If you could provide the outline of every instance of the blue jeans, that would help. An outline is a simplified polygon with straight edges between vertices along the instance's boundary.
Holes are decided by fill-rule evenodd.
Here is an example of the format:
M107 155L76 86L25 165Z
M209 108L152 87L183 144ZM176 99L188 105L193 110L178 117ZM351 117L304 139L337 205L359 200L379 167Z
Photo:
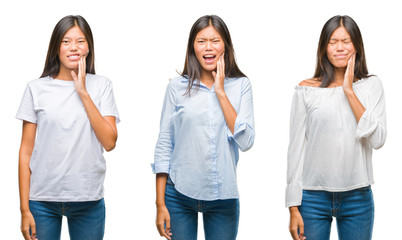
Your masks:
M30 212L33 214L36 225L37 238L40 240L59 240L61 236L62 217L66 215L68 222L68 227L71 240L103 240L105 221L105 207L104 200L102 199L97 201L75 202L58 202L36 201L29 201Z
M325 240L330 238L330 232L332 217L336 217L338 234L339 240L368 240L372 239L372 234L374 219L374 204L372 192L370 186L361 188L355 190L343 192L333 192L321 191L303 190L303 194L302 203L299 209L304 222L304 232L308 240Z
M190 198L176 191L172 183L169 179L166 186L165 199L165 203L170 215L171 221L171 226L172 240L197 240L198 211L203 213L204 232L206 240L235 240L237 235L239 219L239 200L235 199L208 201L203 201Z

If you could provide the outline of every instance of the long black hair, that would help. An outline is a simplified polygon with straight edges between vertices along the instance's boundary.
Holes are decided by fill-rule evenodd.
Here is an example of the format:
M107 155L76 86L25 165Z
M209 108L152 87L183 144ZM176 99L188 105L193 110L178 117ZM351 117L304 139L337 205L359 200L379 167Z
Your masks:
M84 35L87 41L89 50L88 54L86 58L86 73L90 73L95 74L94 55L94 43L93 39L92 32L89 25L85 19L81 16L77 15L70 15L61 19L56 25L53 31L50 41L49 45L45 64L43 72L40 78L48 76L55 77L60 72L60 67L59 52L62 40L67 31L72 28L76 26L80 28Z
M365 78L369 76L365 57L364 46L362 36L358 26L352 18L348 16L343 16L337 15L328 20L323 27L320 37L317 52L317 60L315 72L314 77L321 81L320 87L328 87L334 80L335 75L334 70L334 66L330 62L327 55L326 50L331 36L334 31L340 27L344 27L349 34L354 47L356 51L356 58L355 63L354 76L358 79Z
M196 80L196 86L200 85L199 84L200 78L201 77L202 67L198 61L195 54L194 48L194 44L196 36L201 30L210 26L213 26L220 35L224 43L225 49L224 59L225 63L225 76L230 78L233 77L247 77L238 67L236 63L234 50L232 42L229 31L226 25L223 20L219 17L215 15L205 15L197 20L193 25L190 31L187 48L184 69L180 75L189 79L187 90L185 94L189 94Z

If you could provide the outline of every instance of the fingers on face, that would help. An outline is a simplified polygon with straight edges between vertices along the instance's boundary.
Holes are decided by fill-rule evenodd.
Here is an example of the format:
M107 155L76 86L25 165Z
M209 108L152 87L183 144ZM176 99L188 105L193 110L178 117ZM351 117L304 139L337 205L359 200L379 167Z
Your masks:
M224 52L222 55L222 68L223 74L225 71L225 65L224 56Z
M224 55L225 54L222 54L219 59L217 65L217 72L221 74L224 74L225 70Z
M71 75L75 81L77 78L77 76L74 70L71 70Z
M355 59L356 53L354 53L350 58L348 62L347 69L347 73L352 74L354 73Z
M85 55L81 57L79 63L79 71L83 73L85 73L86 67L86 55Z
M354 73L355 63L356 54L355 52L352 56L351 60L351 64L350 71L352 75Z

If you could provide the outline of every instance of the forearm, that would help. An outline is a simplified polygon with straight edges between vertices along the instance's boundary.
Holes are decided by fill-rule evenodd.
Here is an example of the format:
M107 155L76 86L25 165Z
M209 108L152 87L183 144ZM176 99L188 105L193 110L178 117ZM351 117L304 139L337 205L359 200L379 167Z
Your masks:
M359 122L362 116L366 109L364 107L355 94L353 90L345 90L344 92L346 97L347 97L349 104L351 107L355 117L356 121Z
M21 212L29 211L29 197L30 181L31 173L29 167L30 155L28 155L20 153L19 168L19 184L20 204L20 208Z
M235 110L229 100L225 92L223 91L217 91L216 94L218 98L221 108L225 118L226 123L230 131L234 134L234 130L236 118L237 118L237 114Z
M86 91L79 94L85 109L90 122L91 126L94 131L97 138L102 145L106 151L112 151L115 146L117 139L117 130L114 122L112 123L108 121L102 116L90 97Z
M37 240L36 236L36 232L35 221L29 207L29 198L30 182L31 172L29 167L29 163L31 158L32 150L28 153L24 152L28 149L22 144L19 155L19 188L20 200L21 222L21 231L23 235L24 239L28 240L29 239L33 239Z
M29 199L30 183L31 173L29 165L31 160L31 156L34 148L35 143L36 131L36 124L25 121L23 123L22 137L21 140L21 144L19 152L19 185L20 201L20 205L21 211L29 211Z
M156 203L157 207L160 206L164 206L165 204L165 194L167 178L167 174L165 173L159 173L157 174L156 175Z

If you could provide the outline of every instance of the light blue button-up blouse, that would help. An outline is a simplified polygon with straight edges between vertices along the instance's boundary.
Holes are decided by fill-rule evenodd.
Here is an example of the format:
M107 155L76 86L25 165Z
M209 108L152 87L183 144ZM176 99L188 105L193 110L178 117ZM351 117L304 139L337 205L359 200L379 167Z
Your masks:
M168 173L177 191L189 197L200 200L234 199L239 197L236 178L236 167L239 157L238 150L247 151L254 144L254 125L252 91L250 81L246 78L226 78L224 84L226 95L237 113L237 117L235 123L234 134L232 134L227 125L218 99L214 90L214 85L210 90L201 82L198 90L192 91L190 96L185 94L188 84L188 79L184 77L178 77L171 80L167 87L161 116L159 137L155 149L154 161L152 168L154 173Z

